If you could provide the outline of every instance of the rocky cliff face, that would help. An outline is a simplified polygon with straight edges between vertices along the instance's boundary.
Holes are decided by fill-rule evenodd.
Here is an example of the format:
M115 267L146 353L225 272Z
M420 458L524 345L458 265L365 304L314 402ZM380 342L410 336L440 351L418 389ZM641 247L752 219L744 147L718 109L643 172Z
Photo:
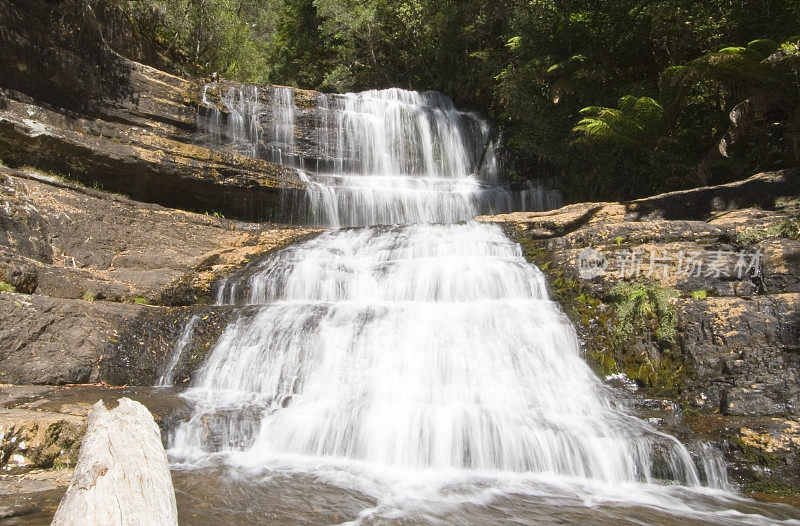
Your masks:
M800 207L797 172L762 174L738 183L657 196L628 203L583 203L548 212L522 213L482 217L478 220L502 223L521 242L529 258L550 274L551 293L565 308L583 333L587 357L608 378L634 382L642 396L665 397L679 416L678 435L694 432L720 442L736 466L736 475L751 488L795 493L800 486L800 287ZM633 309L642 323L633 322L627 317Z
M180 78L123 57L116 50L124 46L130 55L130 46L122 41L127 33L118 17L101 8L106 2L3 2L0 8L0 159L12 166L31 166L54 171L87 184L118 192L140 201L199 211L214 211L228 216L256 219L291 217L291 204L302 198L303 185L294 170L259 159L202 146L198 121L204 82ZM144 50L133 55L149 55Z
M125 57L129 57L161 64L156 52L138 43L142 41L109 0L5 1L0 7L0 159L9 166L48 170L84 184L122 194L139 201L248 220L310 221L306 189L310 182L300 171L344 172L364 161L354 149L357 141L349 141L348 110L352 115L351 97L275 86L252 86L219 79L185 79ZM494 136L485 123L463 112L460 123L474 141L466 150L480 152L479 169ZM448 98L428 93L425 100L448 104Z
M63 384L111 379L108 363L116 364L112 374L119 383L153 382L187 309L206 309L213 277L244 263L247 259L314 232L304 228L244 223L145 204L96 190L81 187L34 173L0 168L0 279L6 291L0 294L4 322L0 326L0 382ZM112 360L119 339L141 341L144 333L151 340L143 357L130 360ZM132 353L142 344L125 348Z

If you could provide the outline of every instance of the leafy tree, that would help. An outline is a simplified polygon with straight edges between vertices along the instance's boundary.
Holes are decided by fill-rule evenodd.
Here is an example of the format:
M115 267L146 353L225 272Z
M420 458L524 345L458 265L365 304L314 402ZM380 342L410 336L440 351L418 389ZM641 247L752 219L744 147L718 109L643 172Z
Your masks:
M619 100L618 109L599 107L595 106L582 109L580 113L585 116L573 129L581 135L575 141L587 141L595 143L601 143L606 146L625 146L629 145L637 148L650 149L657 140L664 135L665 129L664 111L660 104L650 97L636 97L628 94Z
M269 45L270 81L305 88L315 88L323 81L330 53L320 29L321 20L317 12L317 8L312 0L283 0L272 39Z
M750 147L745 156L747 163L735 173L734 177L753 170L781 166L769 161L772 156L798 160L796 132L800 117L797 112L800 102L798 94L798 60L797 45L789 41L780 46L774 40L764 39L750 42L747 46L723 48L716 52L706 54L685 64L670 67L662 75L662 96L678 126L687 129L698 124L705 127L700 132L708 149L698 165L698 177L704 185L711 181L715 161L730 158L737 143L750 142ZM705 119L698 120L693 117L698 111L689 111L689 119L680 114L684 108L699 107Z

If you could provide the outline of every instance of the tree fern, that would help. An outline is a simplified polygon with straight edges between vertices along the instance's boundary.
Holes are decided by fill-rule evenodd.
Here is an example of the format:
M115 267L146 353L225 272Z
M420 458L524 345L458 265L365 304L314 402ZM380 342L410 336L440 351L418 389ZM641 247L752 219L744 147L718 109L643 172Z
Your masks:
M596 106L586 107L580 111L582 118L573 129L577 136L576 141L597 143L630 144L644 146L651 146L664 132L664 110L658 102L649 97L637 97L630 95L620 98L618 103L619 109Z

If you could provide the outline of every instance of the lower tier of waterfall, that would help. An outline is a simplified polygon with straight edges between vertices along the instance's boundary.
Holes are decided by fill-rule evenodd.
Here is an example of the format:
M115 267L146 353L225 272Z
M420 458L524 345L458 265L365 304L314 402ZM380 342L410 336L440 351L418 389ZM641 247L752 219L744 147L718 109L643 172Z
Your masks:
M518 246L508 240L497 226L469 223L440 226L423 224L392 228L331 231L299 247L285 250L243 282L228 285L229 295L235 300L237 287L251 291L243 302L249 304L228 327L204 365L187 396L198 401L198 413L176 432L175 451L248 450L253 455L274 453L349 458L385 465L413 468L461 468L562 474L613 483L665 479L697 487L702 480L686 448L673 438L656 432L621 408L580 357L577 336L567 319L547 297L542 273L525 261Z
M313 479L334 501L353 502L352 515L366 522L503 523L484 508L494 502L506 502L527 523L554 519L561 504L590 520L632 505L644 522L656 512L715 522L763 520L728 508L747 506L725 491L725 468L712 448L697 446L692 454L682 443L630 414L624 402L597 378L582 358L574 328L547 295L542 273L524 260L520 249L497 226L471 222L448 225L423 224L328 231L309 241L285 249L231 277L218 289L218 303L239 306L237 312L184 396L194 405L194 415L177 428L170 442L170 454L181 470L201 467L220 476L255 477L262 482L239 491L256 491L284 479L289 487Z

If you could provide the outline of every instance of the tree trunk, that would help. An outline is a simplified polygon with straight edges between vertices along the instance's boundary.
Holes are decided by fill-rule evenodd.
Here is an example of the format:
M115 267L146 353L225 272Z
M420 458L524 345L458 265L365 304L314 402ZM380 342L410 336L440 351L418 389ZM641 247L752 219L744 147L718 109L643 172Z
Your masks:
M177 525L177 510L175 496L166 455L161 442L159 429L149 411L142 404L123 397L116 408L108 410L101 401L97 402L88 416L87 431L82 443L77 464L70 485L56 512L52 525Z

